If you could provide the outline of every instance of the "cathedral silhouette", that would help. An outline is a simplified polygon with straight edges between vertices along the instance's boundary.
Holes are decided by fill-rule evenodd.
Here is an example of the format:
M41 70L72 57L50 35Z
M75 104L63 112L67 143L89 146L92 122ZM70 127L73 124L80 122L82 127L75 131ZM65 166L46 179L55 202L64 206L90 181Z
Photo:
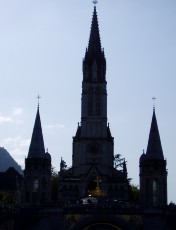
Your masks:
M78 125L75 136L73 138L72 163L72 168L65 169L63 160L61 160L60 167L58 187L58 200L78 200L84 197L91 196L96 196L105 197L122 201L129 201L129 183L126 163L125 159L119 159L120 169L114 165L115 156L114 151L114 141L107 119L107 92L106 69L106 60L104 50L101 44L96 7L95 5L94 9L88 46L86 50L82 65L83 73L81 104L81 121ZM141 203L150 205L167 204L167 178L166 161L164 157L154 108L146 155L144 152L140 158L140 185ZM23 198L24 202L49 202L50 200L51 155L45 150L39 111L38 105L37 112L30 145L28 155L25 160L24 183Z
M86 49L82 65L83 75L82 83L81 106L81 121L78 125L75 136L73 138L72 156L72 165L69 169L65 167L65 162L61 159L58 177L57 202L61 203L76 202L86 197L94 197L106 201L123 202L123 204L131 204L131 186L128 177L126 161L117 154L114 154L114 140L107 120L107 91L106 68L106 60L104 50L101 45L96 5L94 8L88 45ZM156 116L155 108L153 108L153 114L148 142L147 151L142 153L139 160L140 198L138 205L149 207L163 207L167 206L167 178L166 161L164 158ZM38 105L31 141L27 158L25 160L25 164L22 202L32 204L47 204L51 203L51 157L49 153L45 151L39 108ZM75 229L131 229L127 227L111 228L72 228ZM162 229L160 228L151 228L152 224L149 229ZM153 223L158 221L153 220Z

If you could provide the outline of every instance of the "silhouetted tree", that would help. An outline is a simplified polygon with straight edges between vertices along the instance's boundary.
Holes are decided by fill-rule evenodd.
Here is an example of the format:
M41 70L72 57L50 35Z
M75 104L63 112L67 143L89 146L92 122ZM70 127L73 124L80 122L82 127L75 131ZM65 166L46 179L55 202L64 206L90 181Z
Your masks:
M55 201L57 200L58 186L58 174L53 166L51 168L51 201Z
M67 164L66 163L62 158L61 156L60 169L60 171L65 171L67 167Z
M140 193L139 186L137 185L131 184L129 185L130 187L130 195L129 193L130 197L130 200L136 204L140 204L139 203L140 199L139 201L140 197L140 195L139 197Z

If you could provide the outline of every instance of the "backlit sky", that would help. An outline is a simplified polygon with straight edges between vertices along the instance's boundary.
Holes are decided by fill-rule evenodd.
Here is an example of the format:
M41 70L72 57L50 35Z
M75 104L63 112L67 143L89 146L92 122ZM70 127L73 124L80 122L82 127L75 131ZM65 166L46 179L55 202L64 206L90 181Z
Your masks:
M6 148L17 162L24 168L24 159L27 155L37 109L37 95L41 94L40 111L45 145L52 157L52 164L58 171L61 155L66 162L71 167L72 153L72 138L75 134L78 122L80 122L81 106L82 60L84 56L89 37L93 8L92 0L29 0L0 0L0 146ZM104 48L107 62L108 115L111 131L115 141L114 152L122 155L127 160L128 174L134 184L139 185L139 157L147 146L148 138L152 116L153 105L152 96L156 97L155 105L157 118L164 155L167 160L168 176L168 202L176 200L175 172L176 158L176 89L176 0L99 0L97 7L101 40Z

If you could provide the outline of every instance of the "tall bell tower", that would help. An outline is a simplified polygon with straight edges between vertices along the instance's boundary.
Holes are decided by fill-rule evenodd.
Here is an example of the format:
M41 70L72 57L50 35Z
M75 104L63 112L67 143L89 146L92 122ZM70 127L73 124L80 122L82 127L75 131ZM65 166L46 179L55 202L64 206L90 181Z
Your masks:
M81 123L78 127L77 133L73 140L73 168L75 176L81 176L87 180L86 188L91 189L93 185L93 181L98 175L104 182L104 177L108 176L112 176L113 162L113 138L111 135L109 127L107 124L107 95L106 84L107 86L106 77L106 61L104 51L101 46L96 8L95 6L94 9L92 23L88 47L86 50L85 56L83 62L83 74L82 89L81 112ZM93 179L90 173L93 169L95 176L94 174ZM90 178L87 178L88 173Z
M124 200L128 200L128 187L127 172L125 162L123 162L123 169L119 171L114 167L114 139L111 134L109 124L107 124L107 97L106 66L106 60L104 50L101 45L96 5L94 8L91 27L89 40L82 66L83 75L82 86L81 109L81 123L78 124L76 134L73 138L72 167L68 170L61 170L60 175L60 197L66 196L69 199L73 194L77 194L78 198L88 196L90 191L94 191L97 187L97 183L100 187L101 191L109 197Z

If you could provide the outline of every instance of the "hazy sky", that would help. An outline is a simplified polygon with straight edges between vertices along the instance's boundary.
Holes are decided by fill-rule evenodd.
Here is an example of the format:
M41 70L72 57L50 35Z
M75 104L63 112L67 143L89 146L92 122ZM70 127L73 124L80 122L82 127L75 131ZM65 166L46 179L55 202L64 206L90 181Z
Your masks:
M24 159L27 155L37 109L37 95L41 94L40 111L45 145L52 157L52 164L58 171L61 155L66 162L71 167L72 153L72 138L75 134L81 113L81 97L82 63L89 37L93 8L92 0L6 0L0 0L0 146L6 148L18 163L24 168ZM107 62L108 100L108 119L115 142L114 147L115 154L119 153L127 159L128 175L134 184L139 184L139 157L147 146L153 107L152 97L155 96L156 113L164 155L167 160L168 176L168 201L176 201L176 184L175 180L176 150L176 108L175 104L176 96L176 0L99 0L97 7L101 39L105 52Z

